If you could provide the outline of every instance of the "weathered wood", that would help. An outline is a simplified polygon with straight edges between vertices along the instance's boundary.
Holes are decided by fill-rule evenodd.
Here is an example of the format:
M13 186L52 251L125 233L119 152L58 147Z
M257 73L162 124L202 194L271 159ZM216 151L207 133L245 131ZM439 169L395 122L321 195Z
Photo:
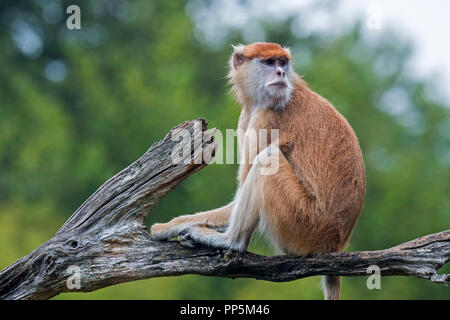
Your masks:
M438 275L437 270L450 260L450 230L426 236L386 250L336 253L312 257L277 256L267 257L249 253L243 253L199 247L193 249L182 246L177 241L161 242L153 240L146 230L145 220L148 213L162 197L189 175L204 167L207 164L198 160L213 154L216 146L212 139L214 132L206 130L206 119L198 119L178 125L162 140L156 143L138 160L106 182L71 216L54 237L29 254L7 268L0 273L0 299L47 299L64 292L75 291L91 291L115 284L147 278L188 274L235 278L243 277L274 281L288 281L316 275L366 276L368 266L377 265L384 276L397 275L421 277L439 283L450 283L450 275ZM174 147L190 144L192 152L185 157L196 160L173 163L171 156ZM67 271L70 266L77 266L81 272L81 289L69 289L66 282L71 274ZM188 130L193 140L178 142L171 139L184 130Z

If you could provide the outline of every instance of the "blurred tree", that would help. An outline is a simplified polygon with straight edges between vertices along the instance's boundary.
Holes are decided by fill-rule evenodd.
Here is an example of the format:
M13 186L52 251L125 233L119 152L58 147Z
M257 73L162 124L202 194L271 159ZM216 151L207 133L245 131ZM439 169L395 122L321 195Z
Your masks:
M251 39L279 42L292 48L298 72L303 75L312 88L332 102L353 126L360 140L367 169L367 198L349 249L366 250L385 248L425 234L447 229L450 224L450 108L429 95L431 79L414 79L408 73L406 61L414 48L389 30L370 41L364 36L362 24L356 23L343 32L306 33L302 18L318 8L312 7L275 21L263 19L248 21L250 28L243 30L224 26L218 31L208 27L204 14L211 15L223 1L138 1L114 0L78 1L81 11L81 30L68 30L65 25L67 1L45 0L4 0L0 5L0 136L0 268L5 267L47 240L69 216L101 183L134 160L173 126L185 120L204 117L221 130L235 128L240 109L227 93L226 66L231 44ZM279 299L322 298L316 278L281 284L247 280L214 279L197 276L185 276L176 278L156 279L120 285L88 294L65 294L58 298L222 298ZM167 220L174 216L220 206L232 199L237 165L213 164L185 181L152 212L149 223ZM382 278L382 291L367 290L364 278L343 279L343 298L375 299L382 298L450 298L449 289L417 279L399 278ZM257 236L251 243L251 251L270 254L267 244ZM249 11L248 2L237 2L238 10ZM202 31L206 29L217 32L208 37ZM333 10L333 4L319 10Z

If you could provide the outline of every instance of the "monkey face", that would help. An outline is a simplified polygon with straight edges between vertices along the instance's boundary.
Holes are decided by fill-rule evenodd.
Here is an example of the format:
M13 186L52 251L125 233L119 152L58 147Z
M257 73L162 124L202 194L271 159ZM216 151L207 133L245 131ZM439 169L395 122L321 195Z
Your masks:
M289 100L293 89L291 78L291 67L289 61L284 58L270 57L272 58L261 59L255 58L250 61L250 70L246 88L249 95L262 107L272 107L281 108L285 106Z
M259 61L262 69L266 79L265 86L270 92L283 95L290 85L291 87L290 81L287 75L289 72L289 61L284 58L275 58L261 59Z
M234 52L230 60L230 69L229 78L233 86L233 90L241 104L259 108L282 108L289 102L293 89L293 78L295 73L292 68L290 62L291 55L289 49L273 43L255 43L245 46L243 45L233 46Z

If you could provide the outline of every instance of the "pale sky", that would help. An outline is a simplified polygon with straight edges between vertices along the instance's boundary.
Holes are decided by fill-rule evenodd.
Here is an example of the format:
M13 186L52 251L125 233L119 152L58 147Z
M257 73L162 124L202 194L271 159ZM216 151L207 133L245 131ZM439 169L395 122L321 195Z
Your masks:
M416 49L412 60L412 66L417 71L418 75L427 77L435 74L441 77L436 80L436 84L442 92L447 103L450 107L450 1L446 0L394 0L396 1L388 0L343 0L343 7L348 11L348 15L353 14L350 12L358 12L369 15L368 11L370 7L378 8L380 15L380 28L391 27L404 34L409 38L413 40Z

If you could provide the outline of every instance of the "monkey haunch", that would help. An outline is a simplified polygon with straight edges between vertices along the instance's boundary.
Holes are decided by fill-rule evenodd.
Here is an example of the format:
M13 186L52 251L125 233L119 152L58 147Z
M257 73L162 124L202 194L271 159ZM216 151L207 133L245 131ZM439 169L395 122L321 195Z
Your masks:
M234 94L242 106L238 127L242 133L238 137L240 155L247 158L239 165L239 186L234 200L223 208L178 217L167 223L153 225L151 231L156 239L167 239L177 236L188 245L191 241L215 247L245 251L256 227L260 228L277 248L286 253L296 255L317 254L343 250L350 236L362 206L365 192L365 171L361 152L355 133L347 122L328 101L312 91L294 71L291 64L291 55L288 49L272 43L256 43L245 46L236 46L230 61L229 77ZM269 141L266 147L261 147L257 136L245 133L260 129L279 129L279 141ZM339 299L340 278L327 276L323 278L326 299ZM262 170L275 161L277 170L270 174L264 174ZM257 152L252 155L248 150L256 146ZM225 228L225 232L218 231Z

